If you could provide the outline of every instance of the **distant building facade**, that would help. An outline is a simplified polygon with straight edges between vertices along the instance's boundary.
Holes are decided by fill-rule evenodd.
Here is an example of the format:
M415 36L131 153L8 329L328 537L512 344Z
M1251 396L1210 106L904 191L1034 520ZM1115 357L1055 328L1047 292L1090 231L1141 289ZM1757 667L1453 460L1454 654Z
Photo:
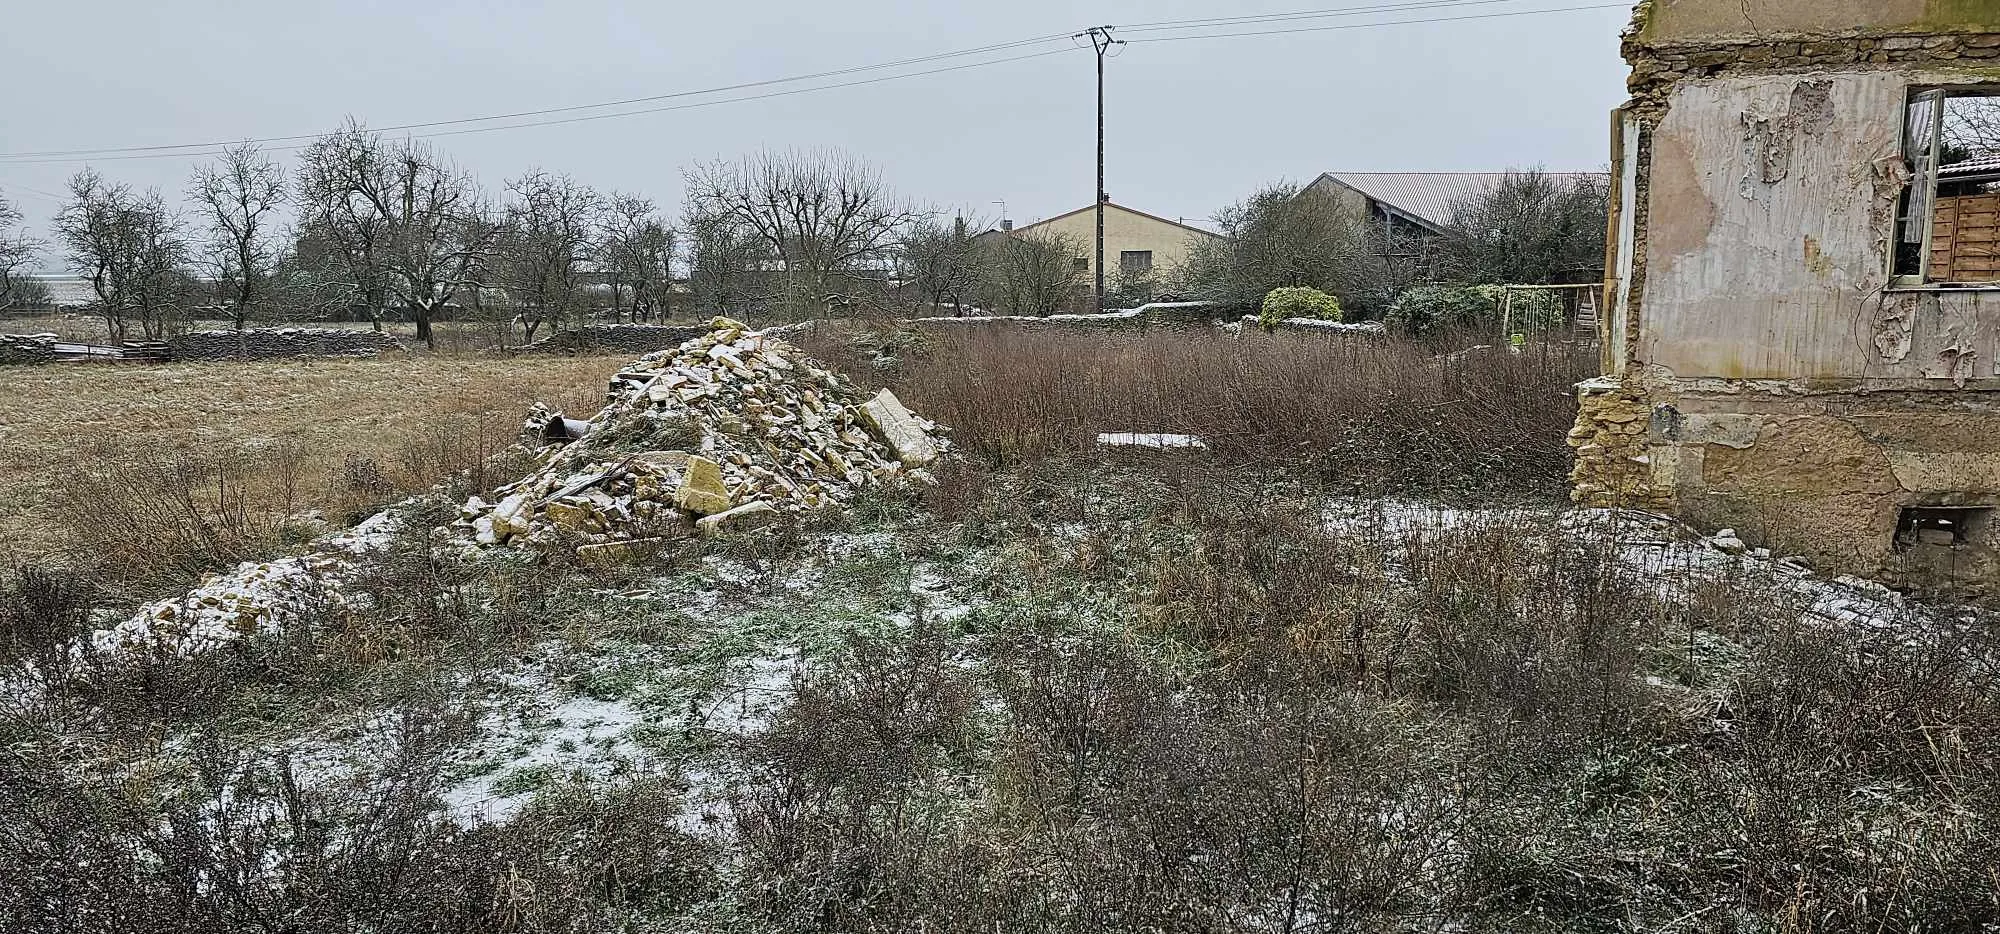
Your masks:
M1197 242L1225 240L1220 234L1107 201L1104 207L1106 287L1117 290L1119 284L1146 281L1161 283L1171 281L1183 267ZM1073 268L1091 282L1087 289L1094 294L1096 219L1095 206L1088 206L1011 230L989 231L981 237L1058 235L1080 246L1072 260Z

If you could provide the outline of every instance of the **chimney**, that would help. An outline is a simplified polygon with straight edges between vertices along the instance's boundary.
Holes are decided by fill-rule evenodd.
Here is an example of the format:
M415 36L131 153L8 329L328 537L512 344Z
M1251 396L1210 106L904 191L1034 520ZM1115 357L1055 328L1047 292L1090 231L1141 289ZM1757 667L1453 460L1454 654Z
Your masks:
M1014 222L1009 219L1002 219L1000 222L1000 229L1004 232L1011 232L1014 228Z

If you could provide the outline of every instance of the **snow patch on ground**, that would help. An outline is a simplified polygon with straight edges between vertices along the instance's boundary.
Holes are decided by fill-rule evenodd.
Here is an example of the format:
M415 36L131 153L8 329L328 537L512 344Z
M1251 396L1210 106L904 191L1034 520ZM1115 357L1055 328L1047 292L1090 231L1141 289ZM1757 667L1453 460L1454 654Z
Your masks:
M1177 448L1202 449L1207 447L1206 442L1199 437L1189 434L1115 432L1097 434L1098 445L1118 447L1135 447L1153 449L1173 449Z
M544 783L564 778L601 779L637 771L646 765L650 757L630 736L631 729L654 720L624 699L609 700L572 694L559 684L544 664L502 674L489 692L488 708L478 724L479 741L460 753L460 760L475 772L446 790L442 797L448 813L462 822L503 822L512 818Z
M1805 617L1819 622L1881 629L1892 627L1908 617L1910 607L1902 595L1878 583L1853 577L1819 578L1802 559L1773 556L1767 549L1750 549L1729 529L1706 536L1668 516L1627 509L1533 509L1494 507L1462 508L1406 500L1340 499L1329 501L1322 514L1328 531L1339 534L1381 534L1392 549L1398 538L1512 529L1523 535L1553 534L1608 548L1631 573L1651 582L1663 600L1690 601L1700 587L1721 582L1754 582L1798 602Z

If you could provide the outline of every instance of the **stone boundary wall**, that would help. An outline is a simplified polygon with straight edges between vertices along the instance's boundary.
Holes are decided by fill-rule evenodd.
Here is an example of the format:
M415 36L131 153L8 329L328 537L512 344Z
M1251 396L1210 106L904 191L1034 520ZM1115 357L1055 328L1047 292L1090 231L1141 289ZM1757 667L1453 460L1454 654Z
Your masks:
M1345 322L1308 318L1290 318L1277 321L1272 331L1277 332L1338 337L1380 337L1388 334L1388 326L1381 321ZM1254 315L1245 315L1234 328L1240 330L1258 330L1262 328L1261 317Z
M11 334L0 334L0 365L32 365L52 363L56 357L55 347L58 336L51 334L17 335Z
M703 325L616 324L612 325L591 325L559 332L515 350L524 353L575 353L614 351L637 355L674 348L688 340L707 334L710 329Z
M1170 302L1150 304L1131 309L1093 314L1055 314L1044 316L940 316L905 319L900 323L913 327L938 329L1007 326L1036 331L1063 330L1105 330L1120 331L1141 330L1154 327L1206 327L1217 323L1226 313L1224 307L1206 302Z
M193 361L216 360L254 360L314 357L342 357L373 356L386 351L405 350L404 346L391 335L375 331L332 328L255 328L241 331L197 331L171 337L167 342L170 359Z

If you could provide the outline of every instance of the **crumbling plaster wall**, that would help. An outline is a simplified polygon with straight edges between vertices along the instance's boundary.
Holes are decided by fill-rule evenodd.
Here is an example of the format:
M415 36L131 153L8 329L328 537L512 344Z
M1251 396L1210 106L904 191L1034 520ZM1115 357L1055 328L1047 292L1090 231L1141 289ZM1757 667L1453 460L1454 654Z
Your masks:
M1995 521L1982 519L1972 542L1955 548L1896 547L1897 513L1907 506L2000 506L2000 292L1899 291L1888 288L1898 198L1907 180L1900 156L1901 119L1911 85L2000 83L2000 3L1957 4L1956 26L1933 28L1939 4L1707 2L1659 0L1642 8L1626 41L1633 95L1616 127L1621 187L1609 286L1622 297L1606 326L1615 352L1605 378L1581 387L1574 497L1578 502L1667 509L1709 528L1726 526L1834 568L1912 583L1987 587L2000 578ZM1762 32L1740 26L1746 10Z
M1904 104L1911 84L1948 80L1945 74L1881 72L1735 76L1682 82L1669 93L1667 110L1652 132L1645 293L1639 308L1639 339L1632 360L1686 378L1912 381L1946 380L1954 387L1991 384L2000 334L2000 294L1977 291L1891 291L1888 287L1898 201L1908 181L1900 151Z
M1937 583L1940 571L1958 586L2000 582L2000 545L1990 524L1944 560L1921 549L1899 551L1894 543L1899 513L1905 506L1990 507L2000 503L2000 396L1984 393L1950 394L1923 391L1823 392L1780 381L1659 381L1649 384L1645 458L1650 475L1640 487L1698 526L1734 528L1768 545L1812 557L1826 567L1915 584Z

